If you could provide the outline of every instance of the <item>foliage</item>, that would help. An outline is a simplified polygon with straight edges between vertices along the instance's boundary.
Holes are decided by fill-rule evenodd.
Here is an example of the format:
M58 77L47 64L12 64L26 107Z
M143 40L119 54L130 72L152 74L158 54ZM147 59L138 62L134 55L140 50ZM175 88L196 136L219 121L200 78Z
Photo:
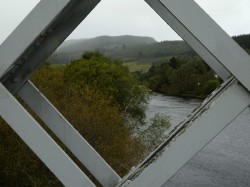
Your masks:
M198 58L177 58L173 57L166 63L161 64L152 66L147 73L142 74L139 76L139 80L146 82L151 90L169 95L174 95L184 97L189 97L204 98L214 90L219 84L219 80L216 79L213 71L203 62ZM213 85L210 84L213 83Z
M220 83L217 79L215 80L211 80L207 81L203 88L203 94L204 92L207 96L208 95L217 88L220 84Z
M122 66L122 62L112 60L97 52L88 52L83 55L81 59L73 62L69 65L65 66L45 64L32 76L32 80L38 88L56 107L113 168L122 176L128 172L132 166L136 165L148 152L154 148L166 138L164 132L170 127L169 118L161 114L156 114L151 121L152 125L142 132L136 128L137 124L141 124L145 114L144 111L149 97L148 90L141 86L135 78L131 75L126 67ZM1 119L0 125L0 186L62 186L56 178L36 156ZM61 145L66 151L68 151L65 147Z
M127 63L124 63L124 66L128 67L129 71L133 73L138 72L144 72L148 71L148 69L152 66L149 64L140 64L136 62L131 62Z
M149 150L150 151L154 150L155 148L167 138L166 132L169 128L171 126L169 117L167 116L163 113L156 113L153 118L150 119L150 126L145 130L141 132L141 135L144 143Z
M246 34L244 35L234 36L233 38L242 48L247 49L249 50L250 48L250 34Z
M250 56L250 49L246 49L246 51Z
M81 90L83 86L87 85L97 91L98 91L111 98L112 102L116 103L120 106L123 113L124 117L126 116L127 122L134 122L134 125L142 124L145 117L145 111L149 97L149 93L145 87L141 86L134 76L130 74L128 68L122 65L122 62L112 60L104 56L98 52L89 52L84 54L82 59L77 60L66 66L65 73L64 77L66 82L75 83Z
M19 186L35 186L33 187L40 186L62 186L56 178L28 147L24 143L4 121L0 119L0 187Z
M51 66L43 68L33 77L33 80L41 91L49 98L58 109L75 127L89 142L110 164L114 168L121 174L125 174L131 166L140 160L143 153L143 146L140 140L131 136L132 130L129 125L124 124L123 115L119 103L115 103L112 95L108 95L109 92L96 89L97 88L106 89L101 85L98 87L98 82L92 85L88 84L90 82L85 83L77 78L79 72L74 69L72 66L55 67ZM102 76L102 80L99 84L103 83L107 86L107 90L109 89L108 84L104 83L110 78ZM142 147L135 153L133 149L137 146ZM67 79L70 73L73 73L71 78ZM78 68L83 68L84 73L88 76L83 67ZM106 75L104 72L104 74L100 73L99 75ZM103 69L99 69L100 72Z
M31 79L39 89L57 108L83 136L118 173L122 176L128 172L130 168L139 162L145 154L146 149L140 137L133 136L134 130L128 122L128 118L124 119L125 112L130 112L129 116L136 119L144 116L144 109L138 108L145 105L147 100L144 96L146 90L139 86L127 69L123 67L120 62L115 62L99 54L92 53L89 59L85 59L75 62L68 66L57 66L46 64L41 67ZM60 186L60 183L42 163L4 122L0 120L0 146L1 150L0 155L0 185L21 186ZM83 74L91 80L80 78ZM123 97L130 104L126 104L122 102ZM142 106L139 102L144 102ZM118 91L123 92L119 94Z

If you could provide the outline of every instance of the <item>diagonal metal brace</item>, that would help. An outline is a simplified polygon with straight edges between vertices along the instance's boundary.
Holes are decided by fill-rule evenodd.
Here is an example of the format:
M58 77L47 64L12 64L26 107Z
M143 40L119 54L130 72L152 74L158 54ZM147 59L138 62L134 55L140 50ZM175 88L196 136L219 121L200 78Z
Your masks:
M131 186L135 187L144 186L161 186L171 177L190 159L197 153L222 130L250 104L250 97L249 93L250 87L249 75L250 67L250 56L234 42L193 0L185 0L181 1L171 0L144 0L187 42L222 79L226 81L218 91L213 94L210 98L206 99L200 107L183 123L171 134L169 138L143 161L136 169L127 176L119 186ZM235 76L238 80L232 80L229 76Z
M20 94L27 102L49 126L51 126L54 131L87 167L95 176L103 186L115 186L120 178L100 156L79 134L43 96L39 95L39 91L34 88L31 84L25 84L30 76L40 65L64 40L75 28L94 8L98 4L100 0L41 0L38 4L24 20L6 40L0 47L0 56L1 60L0 69L0 80L10 93L7 94L14 94L21 88ZM54 172L58 172L53 164L48 164L45 160L45 164ZM65 181L69 177L65 176L57 176L61 181ZM22 139L25 139L25 133L19 134ZM41 152L35 151L41 158ZM69 171L68 175L71 176L74 172ZM9 122L8 116L3 119ZM28 145L33 145L32 142L28 142ZM33 100L35 95L38 100ZM60 122L62 126L56 126ZM77 175L71 178L73 181ZM16 132L19 129L13 128ZM3 105L0 110L4 110ZM48 120L50 116L52 120ZM11 121L9 125L13 125ZM40 134L44 131L40 130ZM82 180L80 176L78 180ZM76 181L74 185L78 185ZM50 140L47 134L46 137ZM8 54L12 51L11 55Z
M68 156L57 144L41 127L33 118L22 106L8 91L1 83L0 85L0 115L9 125L22 139L31 149L44 163L55 175L65 186L74 186L78 187L82 186L91 187L95 186L88 178L79 168Z
M56 135L83 164L104 187L109 187L117 185L120 178L116 173L106 162L94 149L77 131L43 95L39 91L29 80L21 89L18 94L28 105Z
M0 70L0 80L7 89L12 93L16 93L29 78L32 73L49 57L68 36L86 17L95 7L101 0L41 0L39 3L24 20L4 42L0 47L0 55L1 59ZM8 54L12 51L11 55Z
M238 79L242 84L245 87L250 91L250 83L249 79L250 65L250 57L214 20L208 16L206 12L202 10L194 0L145 0L151 7L154 10L161 16L163 20L171 26L197 53L223 80L227 79L232 75Z
M145 186L161 186L168 180L187 162L196 154L208 143L240 114L250 103L250 95L235 79L226 82L221 88L207 99L202 104L193 114L193 115L186 120L171 133L169 138L153 152L132 172L128 176L124 178L122 183L118 186L140 187Z

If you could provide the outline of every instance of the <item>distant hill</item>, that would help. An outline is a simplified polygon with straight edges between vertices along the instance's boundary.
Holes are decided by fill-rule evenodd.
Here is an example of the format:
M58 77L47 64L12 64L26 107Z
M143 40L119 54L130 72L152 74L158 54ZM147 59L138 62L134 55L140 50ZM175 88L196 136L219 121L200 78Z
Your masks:
M154 38L150 37L145 37L125 35L126 36L101 36L91 39L87 39L69 40L63 43L49 59L50 63L60 64L64 64L69 63L73 60L78 58L86 51L93 51L97 50L110 57L116 59L120 59L126 62L147 63L151 64L154 63L162 63L169 59L173 56L194 56L197 54L183 41L169 41L157 42ZM250 34L246 35L242 35L233 37L236 42L248 52L250 52Z
M122 36L101 36L89 39L67 40L69 41L64 42L62 46L59 48L61 52L72 52L76 51L80 49L82 50L89 49L95 50L112 48L118 47L129 46L133 46L143 44L151 44L156 42L155 38L149 37L133 36L129 35L126 35Z
M85 39L69 40L63 43L56 51L50 59L51 63L68 63L72 60L78 58L82 55L84 51L93 51L97 50L109 56L112 51L122 49L120 50L124 50L131 47L138 46L146 45L156 43L155 39L151 37L147 37L135 36L126 35L122 36L101 36L94 38L89 39ZM113 57L112 54L111 57Z

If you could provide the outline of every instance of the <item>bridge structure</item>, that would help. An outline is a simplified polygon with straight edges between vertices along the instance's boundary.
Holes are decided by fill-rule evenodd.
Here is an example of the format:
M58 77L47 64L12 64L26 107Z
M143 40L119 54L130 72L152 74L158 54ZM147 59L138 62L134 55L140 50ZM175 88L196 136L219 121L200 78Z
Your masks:
M0 115L31 149L65 186L87 186L91 187L95 185L81 169L71 159L19 102L13 95L17 94L26 103L68 148L101 184L106 187L116 186L121 187L153 187L161 186L168 180L186 163L243 111L250 103L250 56L241 48L192 0L145 0L159 16L175 30L224 81L222 85L216 90L182 123L171 133L167 140L160 145L142 162L123 178L120 177L74 128L46 98L29 80L30 75L50 56L65 39L96 6L101 0L41 0L38 4L5 41L0 47Z

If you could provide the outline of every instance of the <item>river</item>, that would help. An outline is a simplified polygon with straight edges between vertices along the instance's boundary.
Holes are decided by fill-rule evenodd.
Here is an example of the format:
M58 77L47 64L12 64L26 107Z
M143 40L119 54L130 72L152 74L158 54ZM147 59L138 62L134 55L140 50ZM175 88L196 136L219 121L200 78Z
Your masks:
M245 187L250 186L250 110L249 107L241 114L229 125L200 152L181 169L167 182L162 187L199 187L203 186L222 187ZM199 104L200 100L187 100L179 98L160 95L156 95L151 99L147 113L147 117L148 119L153 116L157 112L164 113L170 116L172 125L171 129L185 119L187 115L191 113Z
M152 117L153 117L155 113L163 113L170 117L171 126L171 130L173 128L181 122L187 117L187 115L191 113L201 102L200 100L190 99L189 100L176 97L169 96L165 96L160 94L156 94L158 95L153 96L149 103L149 106L147 111L146 112L147 119L146 120L148 123Z

